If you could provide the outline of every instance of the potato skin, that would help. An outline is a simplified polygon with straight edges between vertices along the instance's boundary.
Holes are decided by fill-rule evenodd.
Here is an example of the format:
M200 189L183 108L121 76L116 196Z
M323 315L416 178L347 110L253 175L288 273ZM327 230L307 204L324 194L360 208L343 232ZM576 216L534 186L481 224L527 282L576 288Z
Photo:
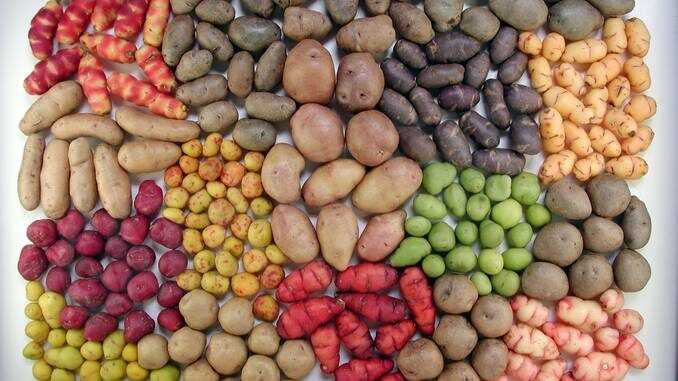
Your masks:
M200 129L198 125L191 121L169 119L143 112L135 107L125 106L121 106L117 108L115 117L120 127L128 133L135 136L150 139L174 142L185 142L198 137L200 133Z
M51 132L56 138L70 141L80 137L94 137L106 143L116 146L121 144L124 138L124 134L115 121L106 116L102 116L93 114L80 113L65 116L55 121L51 128Z
M586 192L572 179L566 178L551 185L547 190L544 203L552 212L570 220L582 220L587 218L591 215L592 207Z
M439 347L444 357L449 360L457 361L465 359L472 352L476 345L478 340L478 335L475 329L467 319L462 315L443 315L440 320L433 334L432 338Z
M230 80L228 80L228 88L230 92L238 97L243 98L247 97L252 90L254 77L254 67L255 63L251 54L246 51L240 51L233 56L228 67L227 75Z
M473 140L483 147L488 148L492 148L497 147L500 141L500 131L491 122L473 110L464 113L458 122L463 132L471 136ZM474 89L470 87L465 87L468 89Z
M202 355L206 344L206 338L204 334L187 326L184 326L172 334L168 342L168 349L169 357L174 361L180 364L184 365L192 363L199 359Z
M208 361L204 359L200 359L184 368L183 372L184 380L187 381L219 381L219 375L213 370Z
M204 22L200 22L196 28L196 38L200 47L209 51L217 62L226 62L233 56L234 52L233 46L225 33L211 24Z
M392 2L389 8L389 16L392 18L394 26L397 32L406 39L419 44L426 44L434 37L435 33L431 24L431 20L427 16L424 11L412 4L405 2Z
M512 56L516 49L519 35L517 30L509 26L502 26L493 39L490 46L490 55L492 62L498 65L500 64Z
M437 308L446 313L453 314L459 314L469 312L478 299L478 294L477 290L469 278L464 275L458 275L449 274L439 277L435 282L433 288L433 295L435 304Z
M243 8L255 14L269 19L274 9L275 5L272 0L242 0L242 4Z
M397 148L399 141L399 136L395 127L389 118L381 112L374 110L369 110L360 113L352 117L349 121L346 130L346 144L349 151L354 158L359 162L367 166L376 166L381 164L390 158Z
M311 372L316 363L316 359L311 346L307 340L287 340L282 345L275 358L276 363L284 375L292 379L302 379Z
M469 143L466 137L455 121L447 120L438 125L434 130L433 137L437 147L443 159L459 167L464 168L471 165L472 158Z
M205 357L215 371L222 375L230 375L238 373L244 365L248 356L247 349L244 340L240 337L231 335L224 332L220 332L211 336L210 340L206 348Z
M241 147L251 151L264 152L268 150L275 143L277 131L273 125L265 121L257 119L242 119L237 121L233 132L233 138Z
M74 207L83 213L89 212L95 207L98 200L98 195L93 158L92 152L87 138L82 137L74 140L69 144L68 156L70 171L69 188L71 197Z
M69 192L69 181L68 142L58 139L53 139L47 144L43 154L42 167L40 174L40 204L45 213L48 218L55 219L61 218L67 211L70 203Z
M233 44L246 51L253 52L257 52L265 49L272 43L281 39L281 31L279 26L270 20L255 16L247 15L235 18L229 25L228 30L228 36Z
M359 2L358 0L326 0L324 1L327 12L332 20L336 25L341 26L353 20L357 13Z
M285 96L280 96L272 93L264 92L251 92L245 100L245 108L249 116L271 122L278 122L288 120L296 110L296 105L293 99Z
M343 109L349 112L354 113L374 108L381 98L384 87L384 76L381 69L372 56L368 53L352 53L343 57L340 63L337 74L337 81L335 90L337 102Z
M613 218L623 213L628 206L631 200L631 194L627 183L622 179L611 174L601 174L590 181L585 188L589 198L594 212L601 217Z
M263 380L278 381L280 380L280 372L275 362L270 357L259 355L252 355L247 360L241 371L241 381L259 381Z
M405 65L412 69L419 70L425 68L428 64L428 60L426 54L420 46L414 43L404 39L400 39L395 44L393 49L394 55L398 57Z
M511 122L510 128L511 146L515 151L528 155L536 155L542 151L541 141L541 137L539 133L539 127L531 117L527 115L517 115Z
M336 37L337 45L343 50L350 52L366 52L376 56L386 51L394 42L396 37L396 33L391 18L385 15L378 15L378 16L356 19L345 25L337 31Z
M380 65L381 69L382 69L386 84L391 88L403 94L407 94L417 83L415 77L401 61L395 58L387 58L382 61Z
M518 81L525 71L529 60L527 55L520 51L515 51L513 55L501 63L498 69L497 77L503 84L508 85Z
M624 237L624 241L629 249L639 249L645 246L648 242L651 236L652 224L650 215L644 202L635 196L632 196L628 206L624 213L621 226L622 226Z
M175 70L175 74L177 79L182 82L187 82L201 77L209 73L213 62L213 57L211 52L203 49L204 50L190 50L182 55L180 61Z
M123 168L129 173L149 173L161 171L165 169L178 161L182 153L181 148L177 145L173 143L154 140L138 140L124 143L118 151L118 161Z
M468 60L465 65L464 78L464 83L475 88L480 88L486 79L491 67L490 55L486 51L481 51Z
M325 206L321 209L318 215L316 225L316 229L322 255L326 262L339 271L343 271L347 268L350 261L356 244L358 240L359 230L357 218L352 208L340 203L334 203Z
M462 361L459 361L448 364L436 381L481 381L478 375L471 365L466 362Z
M421 121L427 126L434 126L440 123L442 116L442 110L436 102L432 94L426 89L422 87L416 87L409 92L409 99L413 105Z
M65 81L56 84L34 102L25 113L19 124L20 130L27 135L35 133L50 127L58 119L75 111L85 99L82 89L76 81Z
M417 74L417 83L424 88L431 89L440 88L461 83L464 78L464 66L457 64L437 64L435 65L430 65Z
M584 248L595 253L610 253L621 247L624 241L624 234L622 228L613 221L603 218L594 215L585 220L582 225L582 233L584 244Z
M342 121L334 110L318 104L313 103L309 103L301 106L292 116L290 120L290 126L292 138L295 145L305 158L313 162L322 163L331 161L340 157L343 151L344 141Z
M281 41L275 41L267 48L261 56L256 66L254 80L255 88L259 91L269 91L275 88L282 80L284 66L287 56L285 44Z
M501 340L495 339L483 339L477 345L472 355L471 364L479 376L485 380L491 380L500 377L506 369L508 362L508 350L506 346Z
M464 4L463 0L424 0L424 10L432 22L434 29L438 32L448 32L458 25L461 19L461 15Z
M550 262L562 267L568 266L576 261L581 255L583 251L583 239L581 234L575 226L567 222L551 222L541 228L534 242L533 249L533 253L536 259Z
M312 208L321 207L341 199L347 196L363 178L365 174L365 167L356 161L351 159L338 159L316 168L308 179L307 179L302 188L302 196L306 205Z
M299 103L313 103L326 104L331 101L334 93L336 79L335 78L334 64L330 53L317 40L307 39L298 43L289 53L285 62L283 73L283 86L288 95L294 99ZM314 81L308 81L307 78L314 78Z
M111 146L101 142L96 148L94 152L94 161L96 181L101 202L104 208L113 218L122 219L129 216L131 209L131 186L129 176L119 165L117 159L117 154Z
M19 199L24 209L30 211L36 209L40 203L40 174L43 162L43 155L45 148L45 141L41 134L35 133L28 136L25 143L20 170L18 175L17 188Z
M363 260L373 262L379 262L393 252L405 236L404 223L407 216L404 210L396 210L396 211L384 214L376 215L369 219L357 243L356 250L359 257Z
M491 294L480 297L475 303L471 312L471 321L479 334L487 338L496 338L502 336L508 332L513 323L513 312L509 303L505 298L495 294Z
M271 216L271 225L273 237L275 242L286 255L295 263L301 264L306 263L314 259L320 252L320 248L316 233L314 228L306 214L297 208L291 205L279 204L274 209Z
M195 11L196 14L201 20L206 21L215 25L225 25L234 19L235 15L235 10L229 2L221 0L203 0L196 6Z
M190 106L200 107L225 99L228 94L229 85L227 80L223 75L213 74L209 74L203 77L179 86L176 92L177 99Z
M480 149L473 152L472 157L472 161L473 165L490 173L514 176L522 172L525 166L526 160L524 155L511 149L497 148L491 148L487 149Z
M239 116L237 108L230 101L217 101L201 108L198 114L198 123L201 129L206 132L218 132L233 126L238 120Z
M527 296L540 299L546 301L556 301L567 295L569 289L568 278L564 271L559 267L553 264L546 262L534 262L525 269L521 277L521 287L523 291Z
M651 267L647 260L640 254L633 250L625 249L618 254L613 263L614 278L617 285L623 292L636 292L641 290L645 287L651 276Z
M427 58L434 63L458 63L466 61L475 55L480 51L481 45L479 41L462 33L456 32L449 32L435 36L425 47Z
M428 380L436 378L442 372L444 365L443 357L438 347L432 340L425 338L421 338L414 341L410 341L401 349L396 358L396 366L407 380Z
M436 147L431 137L418 127L401 127L399 130L399 143L401 151L407 156L421 164L422 164L432 161L436 155Z
M264 189L268 195L279 203L288 204L292 204L299 200L301 196L300 181L300 176L305 166L305 162L303 156L291 145L284 143L280 143L273 146L266 156L264 160L261 172L261 179Z
M163 58L166 64L173 67L178 64L182 56L186 51L190 50L194 42L194 24L191 15L182 14L173 18L168 24L164 34L161 49Z
M323 40L332 29L332 22L326 14L305 8L293 6L295 7L289 7L284 10L283 21L283 34L287 37L295 41L300 41L309 38L317 40Z
M612 286L613 280L613 270L606 257L602 255L591 254L582 256L570 267L568 275L570 288L571 292L576 296L583 299L594 299Z
M400 157L389 160L374 169L367 174L354 190L352 197L353 205L362 210L369 213L385 213L393 211L399 207L418 189L421 184L423 174L418 164L410 159ZM390 188L390 192L383 191Z
M382 111L397 123L408 126L416 124L418 120L418 116L414 107L406 97L395 91L388 88L384 88L381 99L379 102L379 109Z

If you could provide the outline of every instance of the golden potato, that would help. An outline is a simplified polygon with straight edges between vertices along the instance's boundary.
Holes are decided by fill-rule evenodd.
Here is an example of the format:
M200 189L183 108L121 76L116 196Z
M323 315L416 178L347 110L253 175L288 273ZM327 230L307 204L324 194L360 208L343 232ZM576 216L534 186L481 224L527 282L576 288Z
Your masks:
M338 159L317 168L306 181L302 188L302 196L306 204L310 207L320 207L339 200L347 196L363 178L365 174L365 167L353 159Z
M322 208L318 214L316 226L318 239L320 243L321 252L325 261L339 271L343 271L347 268L352 256L358 238L359 230L357 217L351 208L343 204L337 203L333 203Z

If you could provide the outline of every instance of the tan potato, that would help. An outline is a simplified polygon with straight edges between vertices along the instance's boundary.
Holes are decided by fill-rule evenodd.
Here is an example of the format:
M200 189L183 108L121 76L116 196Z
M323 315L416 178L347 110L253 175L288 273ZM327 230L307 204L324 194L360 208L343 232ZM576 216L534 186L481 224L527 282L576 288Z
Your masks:
M396 29L403 38L422 45L428 43L435 35L431 22L423 10L412 4L405 2L393 2L389 8L389 15L392 19ZM497 19L497 28L499 23Z
M410 159L402 157L398 157L389 160L374 169L367 174L354 190L352 197L353 205L362 210L369 213L388 213L400 207L420 186L422 179L422 173L421 169L417 163Z
M248 357L247 348L243 339L223 332L221 332L211 336L209 343L206 350L205 357L215 371L222 375L232 375L240 372Z
M318 239L320 243L321 252L325 261L339 271L345 270L348 266L358 239L359 230L357 217L351 208L343 204L335 203L326 206L321 209L317 217L316 228Z
M391 18L385 15L378 15L378 16L355 19L338 30L336 37L337 44L341 49L351 52L367 52L377 56L389 49L395 41L396 35Z
M152 333L145 336L137 343L138 361L139 365L144 368L150 370L160 369L168 362L169 358L167 344L167 340L164 336Z
M442 373L444 365L444 359L438 347L432 340L425 338L421 338L414 341L408 342L397 355L396 360L396 365L406 379L415 381L436 379Z
M343 151L344 144L343 127L341 120L335 111L319 104L309 103L301 106L293 115L290 120L291 133L294 144L304 157L311 161L321 163L332 161L340 157Z
M384 87L384 76L382 70L369 53L353 53L343 57L340 63L337 74L336 96L337 102L344 110L353 113L375 108L381 98Z
M174 143L155 140L138 140L125 143L120 148L118 152L118 160L121 166L129 173L148 173L162 171L178 161L182 153L181 148Z
M179 306L179 310L185 321L187 326L196 330L203 330L209 328L217 321L218 311L218 304L216 298L211 294L201 289L194 289L182 297Z
M85 98L80 85L75 81L65 81L57 84L50 89L34 102L26 112L19 124L20 130L27 135L38 132L50 127L58 119L73 112L78 108Z
M372 262L378 262L385 258L394 251L405 236L404 226L404 222L407 216L405 211L398 210L393 212L374 216L369 219L357 243L356 250L359 257L364 260Z
M257 354L271 356L275 354L278 350L280 342L280 338L274 325L266 321L255 326L252 330L247 341L247 345L250 351Z
M482 381L478 375L471 365L466 362L462 361L457 361L447 365L444 370L438 378L437 381Z
M492 380L501 376L507 368L508 362L508 349L502 341L497 339L483 339L477 345L472 355L471 363L474 369L481 378L485 380Z
M219 381L219 375L213 370L208 361L204 359L201 359L184 368L183 373L184 381Z
M65 116L56 121L51 128L51 132L56 138L70 141L80 137L93 137L109 144L116 146L121 144L124 138L124 134L115 121L106 116L102 116L94 114L74 114Z
M272 198L280 203L285 203L292 204L299 200L301 196L300 181L300 176L305 166L305 162L303 156L291 145L284 143L279 143L272 147L264 160L261 172L261 178L263 187L266 193Z
M43 162L43 155L45 148L45 141L41 134L36 133L28 136L25 143L20 170L18 175L17 188L19 199L24 209L30 211L35 209L39 206L40 200L40 174Z
M300 41L308 38L318 40L323 40L332 29L332 22L329 17L324 13L301 7L290 7L284 10L283 21L283 25L282 29L285 36L295 41Z
M68 158L70 167L70 194L74 207L83 213L89 212L95 207L98 200L98 195L93 158L89 143L87 138L82 137L74 140L70 143L68 154Z
M467 319L462 315L446 315L441 316L439 323L434 332L432 338L439 347L444 357L449 360L459 361L465 359L472 352L478 341L478 335L475 329Z
M360 113L354 116L349 120L346 132L346 144L351 155L359 162L367 166L376 166L381 164L390 158L397 148L399 143L399 135L394 125L388 117L379 111L375 110L368 110Z
M131 186L129 176L120 166L117 159L117 152L109 145L101 142L96 148L94 154L94 159L95 175L99 194L101 202L105 210L113 217L117 219L122 219L128 217L131 211Z
M282 79L284 88L288 95L300 103L311 103L328 104L332 99L336 82L334 64L331 55L324 46L315 40L307 39L301 41L291 49L285 62Z
M317 238L315 230L306 213L291 205L280 204L274 208L271 217L271 226L274 240L276 244L283 252L288 257L294 262L299 264L306 263L314 259L320 253L320 245Z
M241 381L280 381L280 372L275 362L271 358L260 355L252 355L247 360L241 371Z
M199 137L200 133L200 128L195 122L183 120L177 120L169 119L144 112L136 108L128 106L121 106L117 108L115 116L116 120L121 128L130 134L139 137L158 140L182 143Z
M228 88L230 92L238 97L243 98L247 97L252 90L254 78L254 67L255 63L251 54L246 51L240 51L233 56L230 61L227 74L228 78Z
M40 174L40 200L41 206L48 218L55 219L61 218L67 211L70 205L69 192L69 181L68 142L57 139L52 139L47 145L44 151L42 162L43 162L42 168Z
M287 340L282 345L275 359L278 366L287 377L294 379L303 379L314 367L316 363L316 359L311 345L306 340Z
M193 363L202 357L205 348L206 340L205 334L201 332L185 326L173 333L170 338L168 344L168 349L169 357L174 361L180 364L185 365Z
M254 325L254 317L252 313L252 305L248 299L237 297L232 297L223 304L219 310L218 319L221 326L227 333L239 336L243 336L249 333L252 329Z
M312 207L321 207L341 199L347 196L363 178L365 174L365 167L353 159L338 159L317 168L306 181L302 188L302 196L307 206Z

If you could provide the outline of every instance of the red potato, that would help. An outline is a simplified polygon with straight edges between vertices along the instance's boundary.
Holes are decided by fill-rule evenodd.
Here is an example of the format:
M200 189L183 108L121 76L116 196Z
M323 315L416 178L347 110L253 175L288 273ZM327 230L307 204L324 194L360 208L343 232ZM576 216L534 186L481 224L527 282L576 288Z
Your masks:
M104 250L104 241L102 236L98 232L89 230L84 230L86 231L81 232L76 239L74 247L76 253L82 256L95 257L102 253Z
M136 343L143 337L148 334L152 333L155 327L155 322L144 310L133 310L124 318L124 338L126 343Z
M115 235L107 239L104 248L104 254L118 260L126 258L126 254L130 247L129 243L128 243L119 236Z
M187 266L188 260L186 256L183 252L176 250L170 250L161 256L158 262L158 267L159 271L163 276L167 278L171 278L175 277L185 270Z
M158 281L154 273L148 271L144 271L134 276L127 284L127 293L131 300L135 302L140 302L150 298L156 295L159 288Z
M296 302L306 299L313 293L324 290L328 287L332 280L332 269L324 260L315 260L292 272L284 279L276 290L275 296L277 300L285 303Z
M90 317L84 325L83 336L89 341L101 342L111 333L117 329L118 323L114 317L105 313L100 312Z
M75 255L74 247L68 242L64 240L58 240L48 248L45 252L47 258L50 263L56 266L61 267L65 267L69 265L73 262Z
M104 303L104 311L113 316L116 317L123 315L132 309L133 303L127 295L119 293L110 293L107 297Z
M74 240L83 230L86 224L85 218L78 210L72 209L67 212L65 216L56 222L56 228L59 235L60 236L68 240Z
M183 318L180 313L177 309L164 309L158 314L157 319L158 323L160 327L171 332L173 332L179 329L185 325Z
M143 245L137 245L139 246L134 246L129 249L126 254L126 261L129 267L137 271L143 271L147 269L152 266L155 261L155 252L149 246Z
M181 226L163 217L162 217L155 220L151 226L149 231L150 237L153 241L170 249L175 249L181 245L183 232Z
M117 260L108 264L101 275L101 282L110 292L124 292L128 283L134 274L133 270L129 267L125 261Z
M35 245L25 245L21 251L18 262L18 270L23 278L29 281L35 280L41 277L43 273L47 270L49 263L44 251L39 247Z
M61 311L59 315L59 320L61 327L68 330L73 329L78 329L82 328L89 317L89 314L86 308L79 306L65 306Z
M49 219L34 220L27 228L26 233L28 239L36 245L40 247L47 247L54 243L57 239L57 228L55 222Z
M177 306L185 293L174 281L168 281L163 283L160 287L158 291L157 298L158 303L163 307L169 308Z
M161 188L152 180L146 180L140 183L137 195L135 196L134 205L136 212L147 216L151 216L158 212L158 211L162 205L163 199L163 193Z
M287 310L283 311L277 323L277 330L280 337L287 339L291 339L303 337L315 331L315 329L331 320L338 314L345 310L343 304L328 296L323 296L319 297L313 297L291 305Z
M70 285L71 281L70 273L62 267L52 267L47 273L45 279L45 283L47 290L55 292L61 294L67 290Z
M68 289L67 293L73 302L90 309L95 309L102 305L108 292L99 280L91 279L80 279L73 282Z
M75 264L75 273L81 278L94 278L99 276L103 271L103 265L97 260L93 258L89 257L80 257Z
M120 236L129 243L135 245L141 245L145 241L147 234L148 236L150 222L147 216L140 214L124 219L121 223L120 228Z
M106 210L102 208L96 211L92 216L90 220L90 224L92 225L95 230L105 237L110 237L118 232L118 221L109 214Z

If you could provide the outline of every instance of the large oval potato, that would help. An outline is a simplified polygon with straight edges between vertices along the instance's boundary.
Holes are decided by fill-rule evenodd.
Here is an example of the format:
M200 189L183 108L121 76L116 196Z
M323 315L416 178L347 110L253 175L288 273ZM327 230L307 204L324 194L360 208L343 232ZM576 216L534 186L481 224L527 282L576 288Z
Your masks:
M592 208L589 198L584 190L572 179L568 177L550 185L546 193L544 203L552 212L570 220L580 220L585 219L591 215Z
M291 145L284 143L280 143L273 146L266 156L264 160L261 172L262 185L267 194L279 203L286 203L291 204L297 202L301 196L300 181L300 176L305 166L305 162L303 156Z
M508 364L508 350L506 346L501 340L495 339L483 339L478 344L474 350L472 357L471 364L479 376L485 380L493 380L499 378L504 372Z
M283 34L292 40L297 41L309 38L317 40L323 40L332 29L332 22L329 17L324 13L301 7L295 7L286 8L283 15Z
M294 99L299 103L313 103L326 104L331 101L334 93L335 83L335 73L334 64L331 55L322 44L315 40L309 39L301 41L291 49L286 59L283 74L283 86L288 95Z
M70 194L74 207L83 213L87 213L95 207L98 200L98 193L92 152L87 138L81 137L72 141L69 146L68 157L70 169L70 175L69 186Z
M353 205L360 209L369 213L387 213L393 211L399 207L418 189L421 184L422 178L422 171L418 164L410 159L402 157L398 157L389 160L369 172L355 189L352 196Z
M45 141L42 135L37 132L28 136L26 140L23 152L22 160L18 178L18 184L17 188L20 201L25 210L31 211L37 208L40 203L40 176L43 160L43 155L45 148Z
M341 120L335 111L319 104L309 103L301 106L293 115L290 120L290 126L293 143L306 159L314 162L321 163L332 161L340 157L343 151L344 143L343 128Z
M618 287L625 292L636 292L642 290L648 282L651 276L651 268L649 262L640 254L634 250L624 249L618 254L613 263L614 280Z
M246 51L239 51L231 59L227 70L228 84L228 90L237 97L244 98L248 96L252 90L254 79L255 63L254 59L250 53Z
M613 280L613 270L606 256L597 254L582 255L569 269L568 275L570 288L571 293L580 298L588 300L595 299L612 286Z
M378 262L385 258L395 250L400 242L405 237L404 224L407 215L404 210L398 210L393 212L374 216L369 219L358 241L356 249L358 255L361 259L372 262Z
M604 254L611 253L620 247L624 241L624 234L622 228L613 221L605 218L599 217L594 215L585 220L582 225L582 235L585 249L596 253L600 253Z
M40 204L47 217L53 219L61 218L67 211L70 205L69 190L69 176L70 172L69 167L68 152L69 146L68 142L58 139L52 139L46 146L43 156L43 163L40 175Z
M376 166L381 164L390 158L397 148L399 143L399 135L392 121L385 115L379 111L375 110L369 110L360 113L354 116L349 120L346 132L346 144L351 155L359 162L367 166Z
M435 34L432 26L431 21L423 11L415 5L405 2L393 2L389 9L389 15L392 19L396 29L402 37L418 44L426 44L433 38Z
M363 178L365 174L365 168L361 164L354 160L348 159L338 159L317 168L311 175L304 184L302 190L302 196L307 206L312 207L321 207L341 199L347 196Z
M378 15L378 16L355 19L338 30L336 36L337 45L343 50L351 52L367 52L374 55L378 55L388 50L395 41L396 35L391 18L385 15Z
M533 254L537 259L553 263L559 266L565 267L575 262L581 255L583 251L583 239L579 230L572 224L565 222L552 222L542 227L537 236L534 242L533 249Z
M49 127L58 119L73 112L78 108L85 98L80 85L75 81L66 81L56 84L34 102L26 112L19 124L20 130L26 135L38 132Z
M652 224L650 215L644 202L635 196L632 196L629 204L623 216L622 225L624 236L624 240L629 249L639 249L645 246L648 242L651 236Z
M568 278L565 272L559 266L546 262L534 262L525 269L521 277L521 287L523 291L527 296L547 301L555 301L560 299L567 295L569 288Z
M631 200L630 190L626 181L612 174L601 174L590 181L586 187L586 192L591 201L593 211L599 216L607 218L613 218L623 213L628 206Z
M271 227L274 240L277 246L295 263L301 264L309 262L315 258L320 252L320 248L316 233L314 228L306 213L291 205L279 204L274 209L271 216Z
M358 112L374 108L378 103L381 98L384 87L384 76L381 69L372 56L368 53L353 53L343 57L340 63L337 74L336 95L337 103L345 110L352 113Z
M104 208L113 218L122 219L128 217L131 211L131 183L128 175L120 166L117 159L117 154L114 148L107 144L101 143L95 148L94 157L95 175L101 202Z
M122 129L132 135L143 138L182 143L197 138L200 134L200 128L195 122L183 120L177 120L169 119L147 113L142 111L137 108L128 106L121 106L117 108L115 116L117 122Z
M333 203L322 208L319 213L317 218L316 229L322 255L326 262L339 271L343 271L347 268L352 256L358 237L359 232L358 221L353 209L343 204L337 203Z
M438 347L432 340L425 338L421 338L414 341L408 342L397 355L396 360L397 367L403 374L407 380L429 380L437 378L443 370L444 364L444 359Z
M70 141L80 137L93 137L109 144L116 146L121 144L124 138L124 134L115 121L106 116L82 113L64 116L55 122L51 128L51 132L56 138Z
M129 173L149 173L161 171L165 169L178 161L182 153L181 148L174 143L155 140L138 140L124 143L118 151L118 163Z

